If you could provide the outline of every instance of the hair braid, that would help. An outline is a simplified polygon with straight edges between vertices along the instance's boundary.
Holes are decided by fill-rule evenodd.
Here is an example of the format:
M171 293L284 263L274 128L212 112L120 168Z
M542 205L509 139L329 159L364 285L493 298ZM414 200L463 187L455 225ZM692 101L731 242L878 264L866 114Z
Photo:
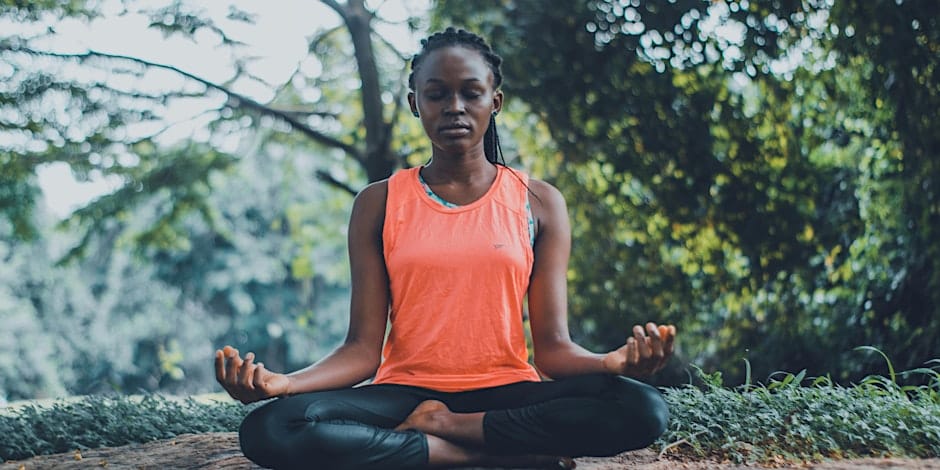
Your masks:
M501 85L503 79L500 67L503 59L494 52L482 37L462 29L456 29L450 26L443 31L435 33L425 39L421 40L421 50L413 56L411 64L411 71L408 78L408 84L411 91L415 91L415 75L424 60L432 51L445 47L459 46L468 48L479 52L492 72L494 80L494 89L498 89ZM505 160L501 151L494 112L484 136L484 152L488 161L505 165Z

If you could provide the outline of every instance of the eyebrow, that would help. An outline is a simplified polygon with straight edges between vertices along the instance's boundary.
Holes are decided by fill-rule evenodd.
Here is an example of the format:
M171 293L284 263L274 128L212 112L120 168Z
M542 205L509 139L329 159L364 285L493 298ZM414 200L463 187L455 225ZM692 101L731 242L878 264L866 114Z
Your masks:
M434 82L445 83L445 80L437 78L429 78L425 81L428 82ZM483 81L477 78L468 78L463 80L465 82L481 82Z

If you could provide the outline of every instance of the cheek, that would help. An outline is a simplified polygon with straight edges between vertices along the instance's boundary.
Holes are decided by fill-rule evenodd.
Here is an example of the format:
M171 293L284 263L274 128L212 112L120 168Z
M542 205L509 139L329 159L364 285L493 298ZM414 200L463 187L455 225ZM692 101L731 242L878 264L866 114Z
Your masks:
M427 100L420 100L417 102L417 106L419 113L423 116L433 116L439 114L438 108L433 101Z

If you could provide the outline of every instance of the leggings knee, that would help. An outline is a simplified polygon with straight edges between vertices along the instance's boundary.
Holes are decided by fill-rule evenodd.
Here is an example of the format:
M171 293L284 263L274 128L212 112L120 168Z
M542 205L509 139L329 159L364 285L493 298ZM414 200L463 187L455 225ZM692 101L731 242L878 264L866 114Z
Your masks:
M416 431L394 432L389 429L352 419L360 416L362 410L340 401L322 400L312 403L300 402L303 406L284 398L262 406L246 416L240 427L239 438L242 451L247 458L264 467L278 469L325 468L336 470L365 468L378 469L420 468L426 464L426 442L423 435Z
M276 467L278 451L276 439L271 439L274 434L273 424L265 407L261 407L253 411L246 416L239 427L239 443L244 456L262 467L271 468Z
M618 377L619 387L629 386L629 394L622 395L625 399L621 401L626 415L623 423L631 428L636 440L634 448L647 447L664 433L668 425L669 415L668 405L662 395L656 388L646 384L628 379Z

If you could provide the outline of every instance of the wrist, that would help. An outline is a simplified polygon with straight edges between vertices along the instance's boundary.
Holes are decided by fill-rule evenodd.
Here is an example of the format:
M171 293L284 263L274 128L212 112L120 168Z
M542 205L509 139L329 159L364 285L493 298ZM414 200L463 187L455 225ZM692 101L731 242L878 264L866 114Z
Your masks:
M295 394L298 387L297 381L297 377L293 375L286 375L287 379L287 385L284 391L281 396L290 396Z
M616 351L612 351L603 355L601 359L602 368L605 373L620 375L624 375L624 368L622 362L617 358Z

